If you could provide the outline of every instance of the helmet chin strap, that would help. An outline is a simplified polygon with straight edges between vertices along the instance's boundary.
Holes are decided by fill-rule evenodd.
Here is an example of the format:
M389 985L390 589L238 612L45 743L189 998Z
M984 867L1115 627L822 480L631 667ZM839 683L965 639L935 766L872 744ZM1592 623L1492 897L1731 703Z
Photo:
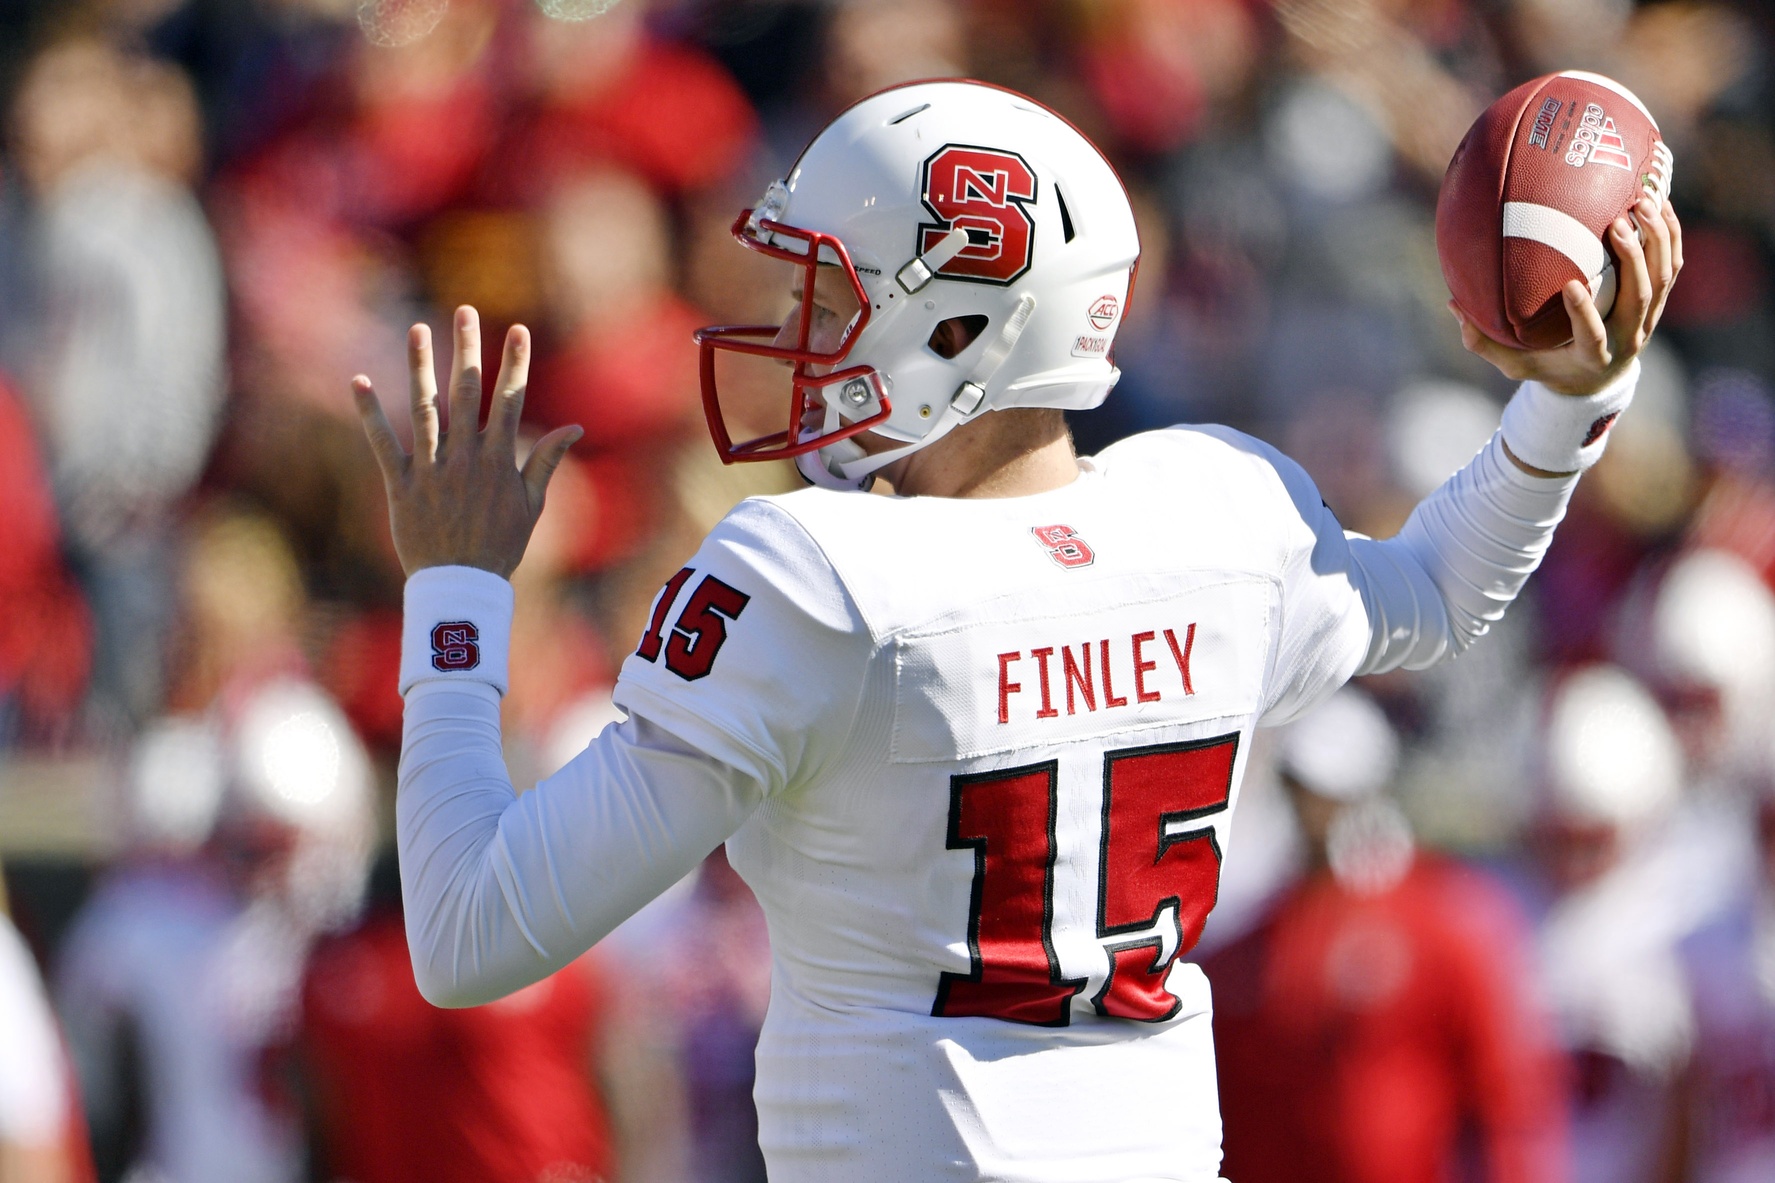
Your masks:
M993 375L1005 364L1036 309L1035 295L1025 292L998 335L987 346L938 419L920 439L884 452L869 453L853 440L841 440L795 459L802 476L820 487L849 490L867 490L873 484L875 472L897 460L930 445L984 409L985 391ZM840 421L836 408L827 405L823 432L836 431Z
M801 476L811 484L823 488L848 491L866 491L874 484L873 472L854 479L848 479L841 473L845 462L869 457L853 440L842 440L813 452L805 453L794 458L795 465Z

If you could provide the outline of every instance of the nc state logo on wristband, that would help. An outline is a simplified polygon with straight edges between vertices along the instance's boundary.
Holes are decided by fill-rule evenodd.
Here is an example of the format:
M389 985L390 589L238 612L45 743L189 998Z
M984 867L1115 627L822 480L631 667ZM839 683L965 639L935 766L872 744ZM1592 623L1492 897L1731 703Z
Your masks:
M480 663L479 632L475 623L464 621L438 623L431 632L432 666L440 672L459 672L475 669Z
M1581 446L1588 447L1596 442L1608 431L1619 415L1618 410L1605 415L1595 420L1589 428Z

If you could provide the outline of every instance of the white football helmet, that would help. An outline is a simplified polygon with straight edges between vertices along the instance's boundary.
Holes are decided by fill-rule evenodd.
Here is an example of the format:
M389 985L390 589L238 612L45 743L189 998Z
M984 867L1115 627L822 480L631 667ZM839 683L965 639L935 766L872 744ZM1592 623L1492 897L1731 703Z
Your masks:
M1550 701L1543 742L1544 771L1553 811L1561 818L1627 828L1661 815L1673 806L1682 791L1683 764L1680 744L1656 700L1630 675L1614 665L1593 665L1574 672L1561 682Z
M743 246L806 268L794 345L776 345L780 326L723 326L699 330L704 407L724 462L793 458L810 482L833 488L866 488L875 471L988 411L1010 407L1094 408L1119 378L1110 352L1132 285L1139 245L1127 192L1103 155L1070 123L1040 103L1008 90L972 81L935 81L898 86L856 103L823 130L754 209L743 211L732 230ZM736 444L729 434L718 398L715 364L718 349L793 362L791 410L786 430ZM861 307L834 349L810 349L815 273L819 263L842 268ZM938 324L957 317L983 317L984 327L952 358L930 347ZM869 455L850 438L867 430L905 445Z

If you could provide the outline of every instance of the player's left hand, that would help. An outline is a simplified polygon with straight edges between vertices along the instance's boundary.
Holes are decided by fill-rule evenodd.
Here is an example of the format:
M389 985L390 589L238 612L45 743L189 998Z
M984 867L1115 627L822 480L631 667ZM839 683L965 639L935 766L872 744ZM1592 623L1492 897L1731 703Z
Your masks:
M1585 284L1574 280L1561 291L1575 336L1566 345L1546 350L1518 350L1495 342L1470 322L1452 300L1448 305L1461 326L1463 346L1514 380L1535 380L1559 394L1582 396L1597 393L1620 376L1653 333L1682 263L1681 224L1668 200L1656 209L1649 198L1642 198L1633 209L1633 219L1623 214L1611 227L1608 238L1617 262L1617 299L1606 322L1600 315ZM1634 222L1645 236L1643 247Z
M519 564L543 505L547 484L569 447L584 434L578 426L558 428L539 440L520 469L516 459L517 431L526 389L530 351L529 332L519 324L508 331L487 425L481 429L482 376L480 326L474 307L456 309L447 429L440 430L431 336L426 325L414 325L408 336L414 452L408 455L397 438L366 375L351 382L360 417L386 484L394 545L406 575L431 566L467 565L508 577Z

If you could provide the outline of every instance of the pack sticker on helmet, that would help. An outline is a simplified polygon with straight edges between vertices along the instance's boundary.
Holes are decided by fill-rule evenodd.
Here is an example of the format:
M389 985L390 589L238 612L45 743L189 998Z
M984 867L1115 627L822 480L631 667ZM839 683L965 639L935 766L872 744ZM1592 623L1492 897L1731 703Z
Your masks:
M948 144L926 159L922 166L921 195L923 203L938 222L920 224L913 253L923 256L954 228L966 229L971 243L936 272L938 277L1008 286L1028 270L1033 256L1035 222L1026 204L1037 200L1037 180L1033 169L1018 153L970 145Z

